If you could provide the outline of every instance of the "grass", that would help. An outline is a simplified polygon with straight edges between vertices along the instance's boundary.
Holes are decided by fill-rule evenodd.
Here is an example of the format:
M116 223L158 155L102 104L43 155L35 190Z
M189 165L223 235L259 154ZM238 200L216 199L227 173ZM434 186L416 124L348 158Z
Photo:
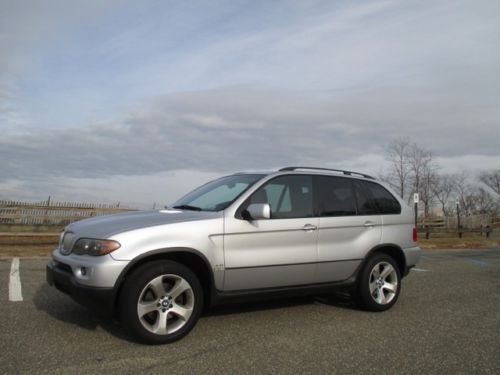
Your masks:
M425 233L419 233L418 235L420 247L427 250L438 249L460 249L467 248L471 249L500 248L500 238L496 237L486 238L485 234L482 235L478 232L464 232L461 239L456 232L430 232L430 239L425 239Z
M35 233L25 234L20 233L18 234L0 234L0 258L25 257L49 257L52 252L57 246L59 238L59 234L39 234Z
M484 237L476 236L478 237L468 237L460 238L456 237L452 238L431 238L427 240L424 238L419 240L419 243L422 249L430 250L435 249L461 249L465 248L472 249L497 248L500 248L500 239L494 238L487 239Z

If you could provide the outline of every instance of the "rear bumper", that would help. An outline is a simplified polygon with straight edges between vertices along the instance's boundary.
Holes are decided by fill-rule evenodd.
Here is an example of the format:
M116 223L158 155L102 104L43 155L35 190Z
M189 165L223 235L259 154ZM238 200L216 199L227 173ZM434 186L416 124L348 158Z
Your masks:
M404 271L403 276L404 277L405 277L409 274L411 270L414 266L414 265L410 266L407 266Z
M410 269L416 265L420 259L421 255L421 250L419 246L415 247L407 248L403 249L403 252L405 256L406 270L405 275L407 275Z
M101 315L108 316L112 316L114 311L114 288L101 288L85 286L78 283L72 273L62 265L56 261L50 261L46 266L46 279L48 284L55 287L62 292L68 295L77 302L84 306Z

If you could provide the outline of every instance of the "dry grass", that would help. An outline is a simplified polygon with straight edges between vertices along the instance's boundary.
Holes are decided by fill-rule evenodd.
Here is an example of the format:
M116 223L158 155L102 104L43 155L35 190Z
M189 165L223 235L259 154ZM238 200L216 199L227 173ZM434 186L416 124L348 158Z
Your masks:
M28 234L18 234L14 235L2 234L0 236L0 258L23 257L49 257L53 251L57 246L59 238L59 234L40 234L30 233Z
M466 248L471 249L500 248L500 240L496 238L494 239L486 239L485 237L481 237L477 237L463 238L440 238L420 239L419 243L422 249L432 250L433 249L461 249Z
M27 258L46 258L50 257L52 252L56 246L42 245L35 246L17 245L19 246L11 245L8 246L4 245L0 245L0 259L3 258L24 257Z

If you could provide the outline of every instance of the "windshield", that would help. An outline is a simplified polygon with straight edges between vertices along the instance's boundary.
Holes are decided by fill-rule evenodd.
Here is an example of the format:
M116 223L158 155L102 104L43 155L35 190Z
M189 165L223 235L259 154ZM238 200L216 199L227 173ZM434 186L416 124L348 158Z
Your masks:
M201 211L217 211L224 210L244 192L257 181L261 179L265 175L257 174L243 174L224 177L210 182L196 189L173 204L173 208Z

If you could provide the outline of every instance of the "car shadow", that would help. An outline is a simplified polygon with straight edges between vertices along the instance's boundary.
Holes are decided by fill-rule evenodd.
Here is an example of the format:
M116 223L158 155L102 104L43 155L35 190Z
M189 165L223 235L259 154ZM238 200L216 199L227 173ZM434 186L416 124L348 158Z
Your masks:
M235 314L248 313L265 310L280 309L291 307L310 305L322 305L353 310L360 310L354 303L349 294L345 293L335 293L335 294L307 296L308 297L291 297L268 300L258 300L250 302L240 302L223 304L212 308L204 312L203 316L214 316Z
M37 310L45 313L56 320L87 330L94 331L99 327L117 338L136 344L139 342L129 335L116 319L97 315L91 311L75 302L68 296L60 292L46 284L42 284L35 293L33 300L35 306ZM257 300L254 302L242 302L220 305L204 311L201 317L221 316L235 314L242 314L265 310L280 309L290 308L309 305L322 305L346 309L359 310L348 294L338 293L334 294L302 297L293 297L281 298L270 300Z
M128 335L126 331L121 327L116 319L108 317L100 316L80 305L71 299L71 297L63 294L44 282L35 293L33 300L35 306L37 310L45 313L56 320L87 330L94 331L99 327L116 337L135 343L132 337Z

